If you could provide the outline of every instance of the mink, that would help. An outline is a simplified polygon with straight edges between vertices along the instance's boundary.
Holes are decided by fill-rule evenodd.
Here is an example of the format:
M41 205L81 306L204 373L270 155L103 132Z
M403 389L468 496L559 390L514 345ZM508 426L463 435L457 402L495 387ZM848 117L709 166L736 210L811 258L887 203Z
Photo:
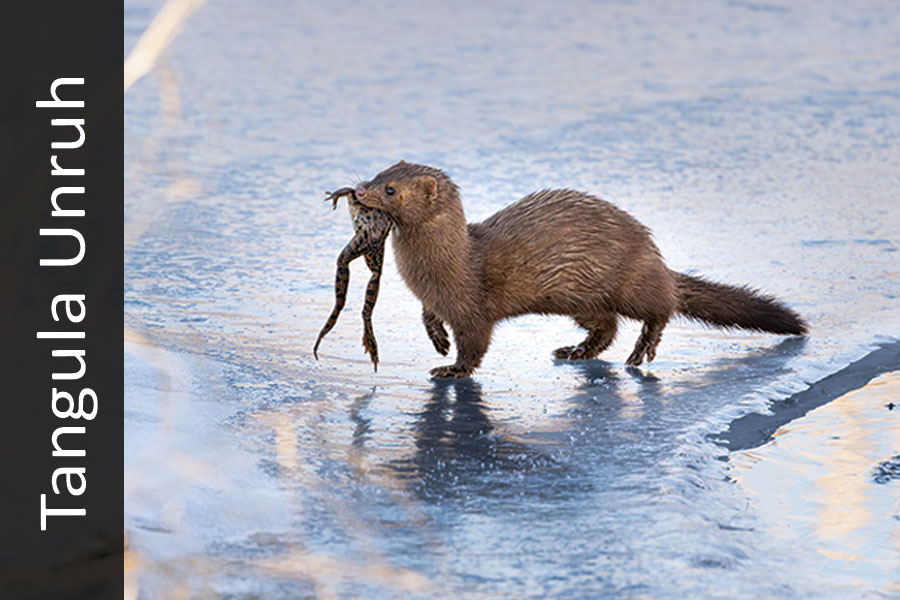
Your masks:
M451 328L457 349L456 363L431 370L432 377L467 377L478 367L489 346L494 326L500 320L531 313L569 316L589 333L579 345L557 348L555 358L574 360L595 358L614 341L620 315L644 323L627 365L636 366L653 360L665 326L675 314L719 327L748 329L790 335L804 335L808 328L801 317L776 299L748 287L717 283L668 269L647 228L623 210L590 194L569 189L541 190L505 207L481 223L467 224L457 186L440 169L401 161L355 187L356 198L364 205L386 212L394 222L393 246L398 269L406 284L422 303L425 328L437 351L445 356L450 346L445 324Z

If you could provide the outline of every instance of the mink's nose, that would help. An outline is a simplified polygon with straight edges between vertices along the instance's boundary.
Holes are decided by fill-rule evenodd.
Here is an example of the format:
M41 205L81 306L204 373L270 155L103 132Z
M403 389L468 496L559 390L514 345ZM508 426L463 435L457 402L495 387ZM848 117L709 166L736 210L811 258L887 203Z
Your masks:
M361 184L360 184L356 186L355 190L355 194L358 198L363 197L364 197L366 192L365 187Z

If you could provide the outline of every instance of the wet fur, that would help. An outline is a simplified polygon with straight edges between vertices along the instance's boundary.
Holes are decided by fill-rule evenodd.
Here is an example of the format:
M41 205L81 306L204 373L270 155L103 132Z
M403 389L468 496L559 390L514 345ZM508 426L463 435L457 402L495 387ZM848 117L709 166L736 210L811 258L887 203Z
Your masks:
M590 333L581 344L555 350L556 358L579 359L596 357L614 341L619 315L644 322L643 329L627 364L634 366L653 359L664 327L675 313L718 326L746 328L785 334L804 334L807 328L798 315L775 300L747 288L714 283L668 270L647 228L616 206L585 193L571 190L544 190L529 195L479 223L467 224L456 185L441 171L427 166L400 162L356 188L359 202L387 212L396 224L393 241L398 268L405 282L422 303L427 331L440 352L433 330L444 323L451 327L458 348L455 364L431 370L434 377L467 376L477 368L489 345L494 324L506 318L532 313L570 316Z

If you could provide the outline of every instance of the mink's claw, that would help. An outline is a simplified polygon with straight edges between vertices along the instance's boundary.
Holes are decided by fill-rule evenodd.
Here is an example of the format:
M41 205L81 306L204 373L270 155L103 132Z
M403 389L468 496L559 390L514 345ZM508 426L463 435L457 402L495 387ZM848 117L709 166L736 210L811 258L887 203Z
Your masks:
M471 376L471 371L452 365L447 366L443 366L431 369L430 374L433 379L448 378L461 378Z
M577 360L587 358L585 350L582 346L567 346L556 349L553 353L556 359L569 360Z

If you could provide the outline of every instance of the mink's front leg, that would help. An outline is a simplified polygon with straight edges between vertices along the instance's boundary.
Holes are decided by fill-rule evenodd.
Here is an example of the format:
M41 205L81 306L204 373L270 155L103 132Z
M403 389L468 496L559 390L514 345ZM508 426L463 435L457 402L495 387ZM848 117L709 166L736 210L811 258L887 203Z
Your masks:
M446 356L449 350L450 344L447 332L440 318L433 313L423 307L423 312L422 316L425 329L437 352L442 355Z
M479 365L489 346L492 331L493 323L476 320L468 321L464 326L456 327L452 326L457 348L457 358L454 364L435 368L430 371L432 378L459 377L466 377L472 374Z

